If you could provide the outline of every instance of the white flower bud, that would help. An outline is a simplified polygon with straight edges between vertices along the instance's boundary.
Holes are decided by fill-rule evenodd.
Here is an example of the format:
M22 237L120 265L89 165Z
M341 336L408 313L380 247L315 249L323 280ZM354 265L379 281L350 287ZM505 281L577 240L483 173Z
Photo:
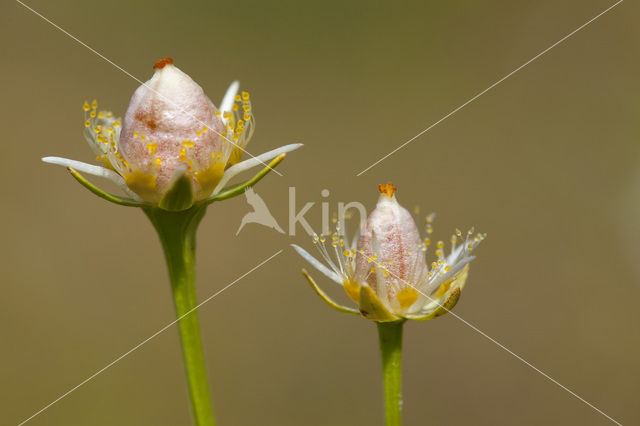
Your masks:
M168 190L177 171L184 169L191 178L194 195L198 200L208 196L222 176L228 155L224 156L224 146L230 143L223 138L224 125L214 105L197 83L175 66L170 58L165 58L154 65L155 72L152 78L137 89L132 97L125 115L119 143L119 149L127 163L128 172L124 176L128 186L146 201L157 202Z
M396 188L389 184L378 186L381 193L375 208L368 217L362 229L357 247L356 266L356 282L366 282L381 299L387 298L391 304L410 305L417 300L418 293L412 286L416 281L427 269L426 259L422 250L424 244L421 239L419 231L411 214L397 202L395 195ZM384 268L385 277L382 283L378 283L378 277L374 265Z

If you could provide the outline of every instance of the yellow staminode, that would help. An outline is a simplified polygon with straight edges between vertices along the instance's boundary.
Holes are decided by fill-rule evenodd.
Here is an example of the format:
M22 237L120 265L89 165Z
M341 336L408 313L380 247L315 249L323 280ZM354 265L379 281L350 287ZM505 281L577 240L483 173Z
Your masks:
M200 186L200 192L199 196L208 196L213 191L224 175L225 163L214 158L209 168L201 171L197 171L193 172L193 176Z
M344 281L343 286L346 293L354 302L359 303L360 297L360 285L355 281L351 279L348 279Z
M139 172L133 172L125 175L125 181L128 187L137 194L144 199L153 199L157 197L156 192L156 175L154 174Z
M400 291L396 296L397 299L400 304L401 308L407 309L413 305L417 301L419 294L414 288L408 287Z
M435 298L439 298L443 296L448 292L453 281L454 280L450 279L440 285L437 291L433 295Z

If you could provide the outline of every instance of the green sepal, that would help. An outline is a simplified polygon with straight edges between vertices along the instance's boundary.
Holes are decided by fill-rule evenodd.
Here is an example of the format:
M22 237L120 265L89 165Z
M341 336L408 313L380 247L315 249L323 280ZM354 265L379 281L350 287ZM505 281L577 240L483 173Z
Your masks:
M158 206L164 210L176 212L177 211L182 211L188 209L192 206L194 200L191 179L184 172L174 183L167 193L163 196L158 205Z
M448 293L446 298L443 298L444 302L439 303L439 306L431 312L425 315L412 315L408 314L404 316L407 318L413 320L425 321L429 320L434 319L447 313L454 308L458 301L460 297L461 293L461 286L456 286L455 288L451 289Z
M77 181L94 194L102 198L115 204L126 206L135 207L144 207L149 205L129 198L118 197L108 193L97 187L90 182L82 175L77 171L71 167L66 167L69 172Z
M203 201L203 203L207 204L228 199L243 194L245 190L253 186L257 183L271 171L286 157L287 153L282 153L276 157L264 168L252 178L242 183L231 185L221 190L221 192Z
M359 306L361 315L368 319L378 322L392 322L401 320L401 318L391 313L380 300L370 286L366 285L362 285L360 288L360 301Z
M331 307L336 310L340 312L351 314L359 315L360 313L358 310L341 305L335 302L322 290L319 287L305 269L302 269L302 274L307 280L314 291Z
M458 302L461 295L461 287L455 287L451 292L445 301L435 310L433 314L433 318L436 318L445 314L452 310Z

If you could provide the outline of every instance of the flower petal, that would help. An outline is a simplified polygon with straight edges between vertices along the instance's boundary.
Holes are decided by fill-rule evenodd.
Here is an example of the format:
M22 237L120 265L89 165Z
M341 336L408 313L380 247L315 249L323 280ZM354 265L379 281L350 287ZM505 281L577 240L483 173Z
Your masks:
M462 287L467 276L468 272L468 266L471 261L475 259L475 256L469 256L456 264L451 266L451 269L447 272L443 274L438 276L432 280L424 290L429 294L430 292L434 291L439 287L445 282L451 279L456 281L462 276L464 277L462 281ZM467 267L465 271L462 270Z
M274 158L283 153L286 153L297 149L303 145L299 143L295 144L286 145L238 163L226 170L222 178L214 190L212 195L218 194L230 179L231 179L236 175L249 169L262 164Z
M222 120L225 124L228 120L224 118L224 111L232 111L232 107L234 103L236 94L237 94L239 87L239 81L235 80L237 81L233 81L227 90L220 104L219 110L222 114L221 115Z
M294 244L290 245L295 249L297 253L307 261L319 271L333 281L343 286L343 282L339 275L327 267L311 255L305 250L299 246Z
M204 200L204 203L209 204L216 201L220 201L238 196L256 184L278 165L286 156L288 154L284 153L275 158L264 168L249 180L223 188L216 194Z
M42 158L42 161L46 163L60 165L66 167L70 167L76 170L96 176L105 178L115 183L136 201L141 201L141 198L127 187L124 178L112 170L99 166L60 157L49 156Z

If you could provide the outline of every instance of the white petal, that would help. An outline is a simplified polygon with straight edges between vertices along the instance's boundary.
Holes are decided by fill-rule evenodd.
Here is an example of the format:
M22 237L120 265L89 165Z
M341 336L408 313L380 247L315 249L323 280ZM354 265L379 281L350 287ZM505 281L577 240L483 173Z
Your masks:
M448 257L447 256L446 262L448 265L452 265L456 262L458 261L459 256L462 252L464 248L465 244L464 243L456 247L456 249L452 251Z
M234 103L236 94L237 94L239 87L239 83L236 79L236 81L232 82L224 96L221 102L219 109L221 113L223 113L226 111L232 111L232 107ZM224 114L220 114L224 124L226 124L227 120L223 118Z
M291 244L298 254L306 260L319 271L330 279L339 284L343 286L343 282L338 274L328 268L302 248L294 244Z
M360 222L357 227L356 233L355 233L351 242L351 244L350 248L353 249L357 249L357 244L361 234L362 225ZM346 239L346 234L345 237Z
M41 160L46 163L59 165L65 167L70 167L78 171L86 173L91 175L105 178L115 183L136 201L141 201L140 197L129 189L126 184L124 178L112 170L103 167L65 158L57 157L45 157Z
M392 283L388 283L381 268L382 265L374 259L369 257L365 251L365 256L373 263L376 275L376 285L374 291L383 304L390 312L394 312L394 306L392 306L388 296L388 286ZM376 257L380 256L381 251L379 245L375 232L372 229L371 237L372 245L374 252L372 256ZM406 285L412 288L412 285L403 280L398 277L391 274L387 274L391 277L395 278ZM394 302L398 299L394 298Z
M451 278L461 270L465 266L470 262L475 259L475 256L470 256L451 266L451 269L447 272L434 278L431 282L428 283L428 287L426 288L427 294L431 293L433 291L438 288L441 284L445 282Z
M248 159L236 164L225 171L223 177L214 190L212 195L218 194L222 188L226 185L226 183L236 175L249 169L259 165L266 165L266 162L271 160L281 154L295 150L303 145L299 143L295 144L286 145L276 149L267 152L252 158Z

